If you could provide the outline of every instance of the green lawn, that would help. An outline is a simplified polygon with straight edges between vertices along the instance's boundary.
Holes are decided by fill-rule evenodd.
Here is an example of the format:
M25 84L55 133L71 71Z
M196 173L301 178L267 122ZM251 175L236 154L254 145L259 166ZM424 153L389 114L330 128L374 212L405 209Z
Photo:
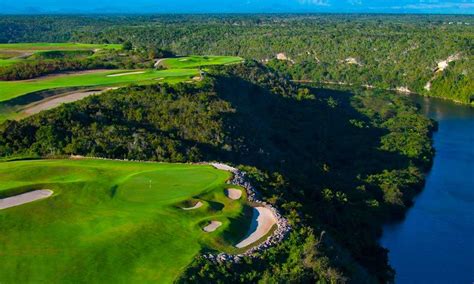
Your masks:
M171 283L202 249L233 250L232 245L245 234L250 220L246 221L248 208L242 201L232 201L225 196L224 189L229 186L225 182L231 174L204 165L166 164L110 161L85 159L81 160L45 160L4 162L0 163L0 198L36 189L52 189L54 193L53 197L0 211L0 283ZM201 199L205 206L193 211L185 211L179 208L187 201ZM201 229L211 220L219 220L224 224L214 233L206 233Z
M163 60L161 64L165 67L170 69L177 68L194 68L215 65L222 65L239 63L243 61L243 59L239 57L227 56L189 56L187 57L170 58Z
M66 74L54 76L48 76L41 78L31 80L15 81L0 81L0 102L5 101L33 92L56 88L90 86L110 86L144 82L148 81L152 82L160 79L160 82L175 82L189 79L198 74L198 69L171 69L169 70L112 70L78 74ZM139 72L146 71L142 74L132 74L124 76L110 77L109 75L131 72Z
M0 67L2 67L15 64L16 63L18 63L24 60L19 59L10 59L12 58L2 59L0 57Z

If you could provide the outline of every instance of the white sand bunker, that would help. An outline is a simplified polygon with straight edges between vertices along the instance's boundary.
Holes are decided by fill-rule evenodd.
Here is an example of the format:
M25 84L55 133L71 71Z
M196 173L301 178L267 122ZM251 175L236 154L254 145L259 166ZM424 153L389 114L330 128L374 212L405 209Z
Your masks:
M194 206L186 208L181 208L184 210L194 210L199 208L203 206L203 204L200 200L199 202L197 202Z
M242 191L238 189L234 189L230 188L225 190L225 193L227 197L233 200L237 200L241 198L242 194Z
M123 73L115 74L107 75L107 77L117 77L131 75L142 74L146 72L144 71L137 71L135 72L131 72Z
M216 221L211 221L210 224L203 228L204 231L207 232L212 232L214 231L222 225L222 222Z
M257 241L266 235L277 222L276 218L271 210L265 207L256 207L253 212L252 221L249 231L248 235L241 242L236 245L237 248L243 248L248 246Z
M4 209L21 205L35 201L46 198L52 195L54 191L48 190L37 190L29 192L10 197L2 199L0 199L0 210Z
M236 168L228 166L228 165L220 163L211 163L212 166L217 169L231 172L236 172L237 170Z

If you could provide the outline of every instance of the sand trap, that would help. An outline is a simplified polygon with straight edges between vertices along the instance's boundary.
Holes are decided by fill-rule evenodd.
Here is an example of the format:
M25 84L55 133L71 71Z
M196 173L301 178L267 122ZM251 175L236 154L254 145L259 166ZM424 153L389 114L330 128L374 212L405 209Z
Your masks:
M131 72L123 73L115 74L107 75L107 77L117 77L131 75L142 74L146 72L144 71L138 71L136 72Z
M242 191L238 189L234 189L230 188L225 190L225 193L227 197L233 200L237 200L241 198L242 194Z
M106 90L95 90L93 91L88 91L76 92L65 95L63 95L50 99L44 101L40 101L39 103L26 107L22 112L27 115L32 115L40 112L44 110L48 110L57 107L62 104L74 102L85 98L93 95L100 94Z
M202 229L206 232L212 232L214 231L222 225L222 222L216 221L211 221L211 223Z
M35 201L46 198L52 195L54 191L48 190L37 190L29 192L10 197L2 199L0 199L0 210L4 209L21 205Z
M248 235L241 242L236 245L237 248L243 248L248 246L257 241L266 235L277 222L276 218L271 210L265 207L256 207L253 212L252 221L249 231Z
M203 206L203 203L199 201L199 202L196 203L193 207L183 208L181 209L186 210L194 210L199 208Z
M236 172L237 170L236 168L228 166L229 165L218 163L211 163L212 166L217 169L231 172Z

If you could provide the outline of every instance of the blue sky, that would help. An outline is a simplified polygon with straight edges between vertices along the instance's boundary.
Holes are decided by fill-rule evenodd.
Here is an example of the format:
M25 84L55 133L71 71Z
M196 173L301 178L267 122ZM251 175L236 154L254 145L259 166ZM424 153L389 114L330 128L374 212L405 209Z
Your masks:
M244 13L253 12L257 13L268 12L353 12L376 13L443 13L474 14L474 0L449 0L445 1L437 0L83 0L79 1L63 0L0 0L0 13L121 13L203 13L210 12L215 13L228 12Z

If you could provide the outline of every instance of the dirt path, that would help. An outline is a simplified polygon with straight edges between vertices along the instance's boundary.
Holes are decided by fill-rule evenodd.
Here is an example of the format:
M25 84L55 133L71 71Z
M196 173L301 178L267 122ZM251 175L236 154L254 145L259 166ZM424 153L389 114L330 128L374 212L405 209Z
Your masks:
M9 208L21 205L42 199L49 197L53 194L53 191L44 189L46 190L37 190L2 199L0 199L0 210Z
M160 67L161 63L168 58L161 58L163 59L159 59L155 62L154 67L156 68Z
M57 96L50 99L44 100L26 107L22 112L24 114L28 116L38 113L42 111L52 109L62 104L74 102L85 98L92 95L99 94L109 89L104 90L80 91L71 93L64 95Z
M253 213L251 227L250 227L248 235L240 242L235 246L238 248L243 248L248 246L259 240L266 235L277 222L276 218L271 210L265 207L255 207Z

